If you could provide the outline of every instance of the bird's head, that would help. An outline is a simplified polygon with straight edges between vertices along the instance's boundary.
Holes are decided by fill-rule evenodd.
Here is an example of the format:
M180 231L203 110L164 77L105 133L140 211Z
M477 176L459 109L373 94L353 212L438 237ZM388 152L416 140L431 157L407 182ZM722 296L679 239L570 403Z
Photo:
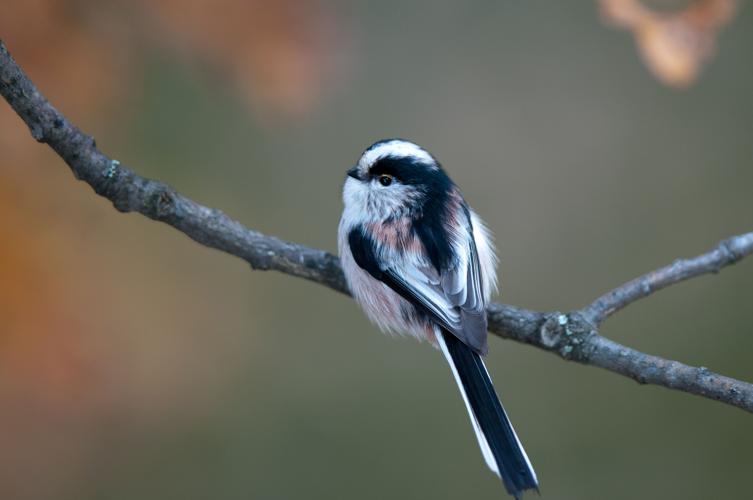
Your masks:
M343 192L343 198L346 211L359 215L362 221L382 221L407 216L422 216L428 200L439 201L447 196L454 185L434 157L418 145L402 139L390 139L376 142L364 152L355 166L348 170Z

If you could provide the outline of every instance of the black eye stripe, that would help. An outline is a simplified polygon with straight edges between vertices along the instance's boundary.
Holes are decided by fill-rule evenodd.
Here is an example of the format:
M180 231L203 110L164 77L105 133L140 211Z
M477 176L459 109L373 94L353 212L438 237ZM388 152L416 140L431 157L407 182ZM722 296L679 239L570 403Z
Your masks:
M388 156L380 159L373 164L369 169L369 173L373 178L382 175L390 175L399 181L404 184L423 184L430 180L433 176L434 170L432 165L428 165L419 159L410 157L392 157Z
M386 159L381 159L372 165L369 170L370 175L375 176L386 175L390 175L394 177L399 177L398 172L399 169L395 167L397 166L391 161L386 161Z

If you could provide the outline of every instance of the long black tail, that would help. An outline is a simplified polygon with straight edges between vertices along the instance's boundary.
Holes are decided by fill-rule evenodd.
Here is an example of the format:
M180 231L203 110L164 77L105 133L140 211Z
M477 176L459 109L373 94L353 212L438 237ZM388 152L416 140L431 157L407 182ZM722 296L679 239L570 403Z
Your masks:
M476 431L480 446L489 466L500 476L508 493L518 499L526 489L538 489L538 482L534 471L497 396L487 371L480 356L450 333L439 331L437 337L443 352L447 357L469 410L472 422Z

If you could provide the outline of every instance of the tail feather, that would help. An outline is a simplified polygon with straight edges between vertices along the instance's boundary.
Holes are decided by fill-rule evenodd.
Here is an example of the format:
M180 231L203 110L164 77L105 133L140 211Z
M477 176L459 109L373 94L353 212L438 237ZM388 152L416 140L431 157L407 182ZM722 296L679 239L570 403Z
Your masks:
M519 499L523 491L529 489L538 489L538 481L530 462L496 394L487 370L480 356L450 333L437 331L437 341L450 366L458 384L465 403L484 458L490 469L500 476L508 493Z

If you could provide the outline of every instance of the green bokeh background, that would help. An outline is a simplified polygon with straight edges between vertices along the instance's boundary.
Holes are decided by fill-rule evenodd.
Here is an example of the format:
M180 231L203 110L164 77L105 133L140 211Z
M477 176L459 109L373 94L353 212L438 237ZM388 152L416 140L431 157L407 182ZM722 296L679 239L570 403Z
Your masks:
M645 70L629 34L604 27L593 2L357 2L339 5L351 45L350 77L307 117L268 125L227 88L202 77L168 52L146 53L148 72L128 84L133 105L126 122L116 115L106 130L92 130L102 148L146 176L163 180L201 203L218 208L259 231L334 252L343 174L364 148L377 139L398 136L412 139L436 154L497 237L504 302L535 309L576 309L617 284L678 258L705 252L723 238L753 229L753 10L746 4L720 37L718 52L696 85L681 92L662 86ZM440 355L426 345L380 335L349 298L303 280L274 273L254 272L242 261L202 247L172 229L135 215L121 215L79 183L51 153L45 171L65 201L58 209L86 210L90 219L66 221L71 237L54 262L63 268L87 267L102 282L119 284L96 308L70 307L91 330L92 343L125 389L110 398L143 401L99 420L88 435L85 470L55 497L90 499L323 499L502 498L502 485L485 469L454 382ZM537 470L545 499L671 499L750 498L753 490L753 415L705 399L637 383L606 371L570 363L533 348L493 338L487 363L503 400ZM729 269L667 289L622 311L603 326L603 335L635 348L753 381L753 260ZM178 379L173 389L156 391L166 377ZM75 123L76 109L62 109Z

